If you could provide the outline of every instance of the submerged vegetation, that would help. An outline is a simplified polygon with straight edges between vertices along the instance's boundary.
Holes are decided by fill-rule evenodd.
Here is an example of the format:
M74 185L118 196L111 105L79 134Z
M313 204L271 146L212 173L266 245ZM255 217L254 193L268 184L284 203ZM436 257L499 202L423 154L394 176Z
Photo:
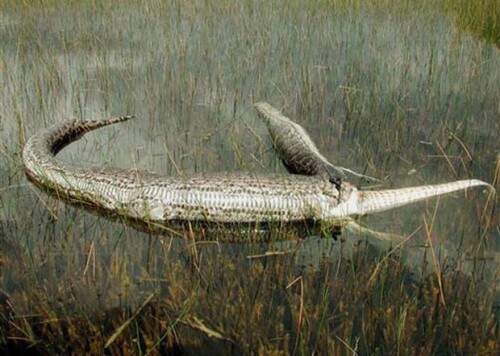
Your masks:
M133 113L139 120L97 132L63 151L60 158L74 164L148 169L174 175L213 171L285 172L272 150L266 130L251 108L254 102L265 99L307 128L323 154L341 165L383 179L378 188L434 183L473 177L499 185L500 80L498 40L498 8L493 1L323 0L241 1L69 1L51 0L23 2L7 0L0 2L0 312L0 352L148 354L168 353L343 354L494 354L500 347L498 269L499 233L498 202L473 191L362 219L365 226L410 237L401 245L367 243L362 236L344 233L334 239L275 231L277 243L230 244L217 240L229 231L213 232L211 241L200 241L200 232L189 228L155 237L59 202L30 186L22 173L21 150L27 137L39 129L71 116L89 118Z

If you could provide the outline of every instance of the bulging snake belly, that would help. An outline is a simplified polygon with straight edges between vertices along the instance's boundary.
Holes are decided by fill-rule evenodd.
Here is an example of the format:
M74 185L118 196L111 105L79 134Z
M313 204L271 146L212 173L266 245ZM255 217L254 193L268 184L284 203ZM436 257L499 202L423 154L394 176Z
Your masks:
M287 151L286 142L282 143L285 151L279 154L289 161L292 169L303 174L260 175L248 173L225 173L170 177L146 171L118 169L85 168L64 163L55 157L60 150L90 131L112 124L127 121L131 116L124 116L91 121L71 120L57 124L32 136L25 145L23 152L23 160L27 177L38 186L47 190L55 196L128 218L160 224L167 224L171 221L202 221L220 223L293 222L305 220L322 221L340 221L351 216L371 213L390 209L434 196L476 186L490 186L479 180L465 180L442 184L381 191L360 191L348 182L333 184L320 173L327 161L319 153L303 130L289 144L300 148ZM270 106L258 104L257 109L262 115L262 109L269 109L265 114L268 120L278 119L279 112ZM296 140L303 140L305 136L308 140L305 145L297 146ZM290 121L282 127L293 124L300 129L299 125ZM293 154L306 158L295 160Z

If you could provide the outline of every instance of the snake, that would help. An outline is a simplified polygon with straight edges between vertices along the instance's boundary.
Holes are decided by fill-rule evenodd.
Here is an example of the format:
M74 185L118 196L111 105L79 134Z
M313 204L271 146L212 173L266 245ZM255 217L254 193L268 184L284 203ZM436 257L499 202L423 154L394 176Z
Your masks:
M30 181L55 197L112 215L148 224L167 227L173 222L204 222L222 224L245 223L294 223L303 221L326 222L334 226L342 226L343 221L352 217L380 212L448 193L479 186L493 187L489 184L476 178L438 184L380 190L362 190L340 177L335 177L336 169L319 151L304 129L267 103L256 103L255 108L266 123L278 153L292 174L256 174L249 172L234 172L198 173L189 175L169 176L145 170L99 167L84 167L62 161L55 156L64 148L94 130L129 120L134 116L117 116L93 120L70 119L55 124L32 135L24 145L22 156L25 174Z

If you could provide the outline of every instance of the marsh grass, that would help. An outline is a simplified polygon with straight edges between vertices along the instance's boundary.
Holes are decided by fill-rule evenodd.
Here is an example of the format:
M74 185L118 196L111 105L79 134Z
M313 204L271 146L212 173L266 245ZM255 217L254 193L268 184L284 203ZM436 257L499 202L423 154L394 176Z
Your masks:
M427 1L190 1L46 1L22 2L7 0L0 2L0 269L0 348L2 352L65 353L185 353L350 354L493 354L499 347L497 262L487 257L499 249L498 203L475 191L362 219L367 226L412 237L402 248L369 245L360 236L344 233L338 239L285 235L278 229L275 243L227 244L217 240L201 241L195 230L154 237L54 200L27 183L22 170L21 151L26 138L35 131L68 117L91 118L134 113L138 119L95 132L61 152L61 158L72 164L140 168L175 175L212 171L285 172L251 104L265 99L306 128L325 156L350 168L384 180L378 187L404 186L473 177L498 184L500 64L498 49L483 39L498 36L497 26L470 25L462 16L475 10L474 23L489 24L488 0L470 8Z
M500 47L500 8L495 0L481 0L473 2L465 0L451 1L444 1L444 6L447 11L451 11L455 15L458 25L465 30L473 32L482 38Z

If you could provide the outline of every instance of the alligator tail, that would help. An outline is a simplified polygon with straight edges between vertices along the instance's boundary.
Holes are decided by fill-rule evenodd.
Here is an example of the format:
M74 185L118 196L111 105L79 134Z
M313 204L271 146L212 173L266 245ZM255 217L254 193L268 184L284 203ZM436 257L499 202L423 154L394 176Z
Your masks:
M362 215L371 213L384 211L437 196L453 192L478 186L486 186L494 192L494 188L489 184L480 180L472 179L470 180L462 180L453 182L434 185L429 185L405 188L376 191L361 191L358 201L355 214Z

